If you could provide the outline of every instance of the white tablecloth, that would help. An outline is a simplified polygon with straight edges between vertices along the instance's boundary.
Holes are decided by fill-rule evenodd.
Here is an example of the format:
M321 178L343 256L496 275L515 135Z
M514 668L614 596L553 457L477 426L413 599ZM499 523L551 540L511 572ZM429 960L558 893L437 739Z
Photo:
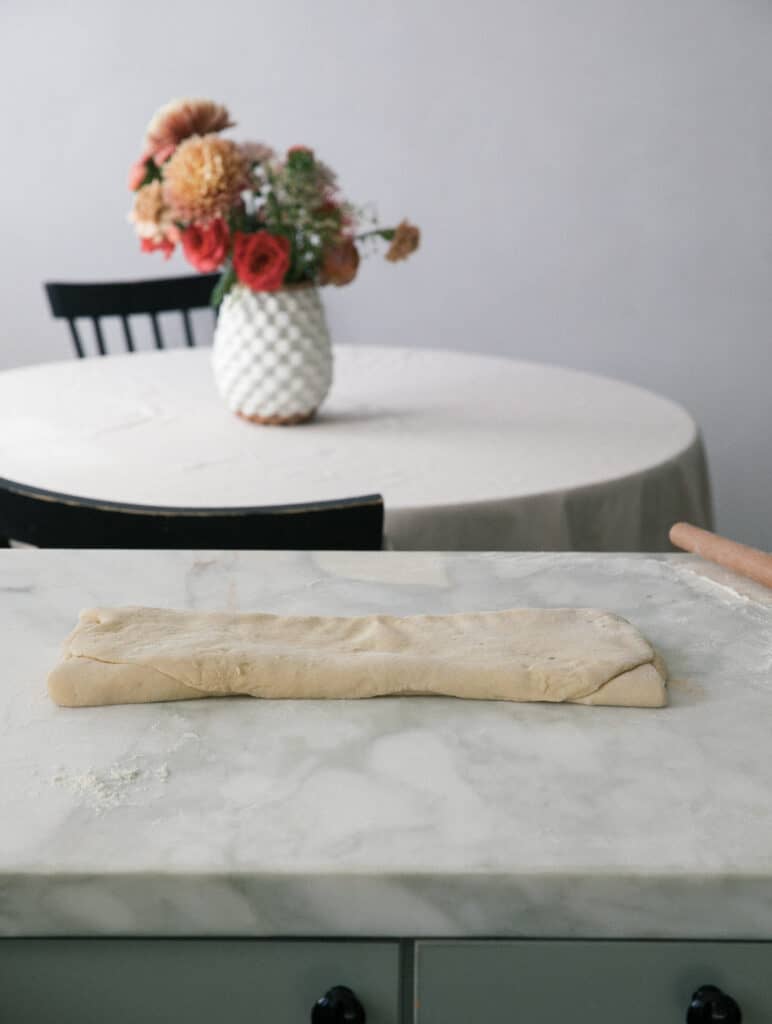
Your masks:
M388 542L397 549L667 551L667 528L679 518L710 526L711 514L705 459L696 424L680 406L638 387L566 369L448 351L338 346L334 390L315 422L297 427L261 427L240 421L224 408L214 390L207 349L145 353L48 364L0 373L0 477L59 492L98 499L167 506L248 506L322 500L379 492L385 497Z

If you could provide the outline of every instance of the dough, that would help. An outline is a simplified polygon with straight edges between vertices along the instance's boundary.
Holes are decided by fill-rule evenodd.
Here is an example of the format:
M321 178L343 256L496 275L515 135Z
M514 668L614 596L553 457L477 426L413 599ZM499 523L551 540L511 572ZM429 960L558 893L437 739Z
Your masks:
M65 645L62 661L50 673L47 689L55 702L66 707L178 700L239 694L265 698L360 698L391 695L438 695L489 700L570 702L659 708L667 703L664 667L649 644L629 622L613 614L591 609L527 609L434 616L397 617L378 615L350 618L285 616L253 613L197 612L130 607L85 610Z

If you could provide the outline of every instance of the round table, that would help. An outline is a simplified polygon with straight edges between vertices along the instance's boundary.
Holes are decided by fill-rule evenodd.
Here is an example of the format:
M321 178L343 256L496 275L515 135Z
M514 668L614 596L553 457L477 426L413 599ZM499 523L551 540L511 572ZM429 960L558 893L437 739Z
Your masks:
M336 499L375 492L385 496L387 541L397 549L667 551L667 528L679 518L710 526L710 500L703 449L695 423L679 405L637 387L573 370L465 353L425 349L337 346L334 389L317 418L306 426L260 427L239 420L225 409L214 389L208 349L173 350L38 365L0 373L0 479L79 497L168 507L253 506Z

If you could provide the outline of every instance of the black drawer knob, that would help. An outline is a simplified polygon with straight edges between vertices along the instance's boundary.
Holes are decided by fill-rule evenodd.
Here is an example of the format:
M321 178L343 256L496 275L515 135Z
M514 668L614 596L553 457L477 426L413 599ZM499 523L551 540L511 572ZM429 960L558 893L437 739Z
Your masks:
M706 985L700 987L693 995L687 1012L686 1019L687 1024L741 1024L742 1014L739 1006L735 1000L714 986Z
M351 989L345 986L334 986L325 993L315 1004L312 1010L311 1017L312 1024L365 1024L366 1020L365 1010Z

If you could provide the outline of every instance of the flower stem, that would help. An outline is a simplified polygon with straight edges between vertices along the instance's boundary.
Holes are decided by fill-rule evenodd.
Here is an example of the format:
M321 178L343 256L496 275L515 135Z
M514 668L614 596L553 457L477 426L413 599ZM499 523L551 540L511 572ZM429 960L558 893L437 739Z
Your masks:
M362 233L355 236L356 241L360 241L372 237L379 237L386 241L392 241L395 234L395 229L391 228L377 228Z

